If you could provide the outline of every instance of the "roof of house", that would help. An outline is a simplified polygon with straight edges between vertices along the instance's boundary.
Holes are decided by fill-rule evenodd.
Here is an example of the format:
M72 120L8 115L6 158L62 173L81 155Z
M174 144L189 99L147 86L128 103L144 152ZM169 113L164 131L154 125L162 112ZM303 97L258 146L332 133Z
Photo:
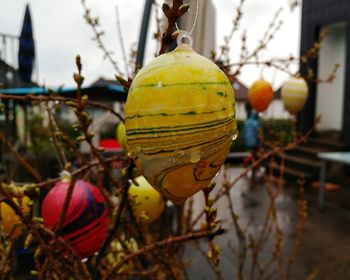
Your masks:
M101 86L112 85L116 85L120 86L120 83L115 79L106 79L103 77L101 77L96 80L96 81L91 84L91 86Z
M81 92L88 95L90 100L112 102L119 101L121 102L126 101L127 94L122 86L118 85L106 85L104 86L98 86L82 87ZM11 95L27 95L31 94L38 95L49 95L50 91L48 88L38 87L33 87L29 88L20 88L0 89L0 94ZM68 97L75 97L77 89L75 88L58 88L54 89L51 89L55 92L60 95Z
M30 87L37 86L37 84L33 82L23 82L21 78L20 77L18 70L4 61L0 59L0 88L3 87L11 88L14 87Z

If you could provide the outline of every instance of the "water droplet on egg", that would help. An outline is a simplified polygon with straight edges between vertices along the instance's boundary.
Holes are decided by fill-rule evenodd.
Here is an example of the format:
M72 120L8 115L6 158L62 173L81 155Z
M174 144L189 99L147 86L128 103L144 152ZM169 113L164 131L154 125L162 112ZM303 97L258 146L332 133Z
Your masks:
M200 151L196 151L192 153L191 153L190 157L190 161L193 163L196 163L200 161L201 159L201 153Z
M237 139L238 135L238 133L234 133L231 138L233 142L235 139Z

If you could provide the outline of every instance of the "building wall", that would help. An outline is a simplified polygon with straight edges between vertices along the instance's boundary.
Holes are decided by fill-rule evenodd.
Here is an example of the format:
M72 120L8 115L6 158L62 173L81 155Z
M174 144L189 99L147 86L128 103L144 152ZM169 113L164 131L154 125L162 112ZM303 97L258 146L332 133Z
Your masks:
M194 50L208 58L212 57L210 53L216 49L216 12L211 0L207 0L203 1L199 0L199 11L196 25L192 35L193 42L193 46ZM190 10L185 14L181 20L181 28L185 30L190 31L193 25L195 17L196 11L196 0L185 1L190 4Z
M304 0L302 10L301 50L301 55L313 46L314 42L318 40L320 31L322 27L332 24L344 22L350 24L350 0ZM346 35L346 58L344 62L345 74L345 92L343 106L342 111L343 109L342 134L342 140L350 146L350 114L347 108L350 108L350 28L347 28ZM317 91L317 85L314 83L309 83L310 94L304 110L300 114L298 124L299 128L303 133L313 125L316 113ZM318 73L318 67L317 62L310 63L310 67L312 67L317 75ZM340 110L340 108L336 108L329 103L329 110ZM306 73L306 69L302 68L301 70L304 75Z
M317 86L316 111L316 115L321 117L320 121L316 126L318 130L330 130L341 131L343 122L344 105L345 67L344 63L346 59L346 33L347 25L343 23L338 23L324 27L328 32L322 44L322 48L320 49L318 61L318 78L321 79L328 76L333 69L334 63L338 63L339 67L334 80L330 83L319 83ZM337 108L337 110L333 110L333 108Z

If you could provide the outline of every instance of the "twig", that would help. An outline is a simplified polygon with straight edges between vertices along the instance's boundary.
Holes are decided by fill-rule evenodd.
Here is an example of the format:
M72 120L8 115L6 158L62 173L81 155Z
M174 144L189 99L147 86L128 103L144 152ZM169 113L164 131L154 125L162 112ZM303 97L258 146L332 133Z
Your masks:
M126 256L125 257L122 261L114 265L112 269L107 275L108 276L104 279L110 279L123 265L131 260L136 257L140 255L161 247L167 246L172 244L186 242L191 240L195 240L203 238L207 238L211 239L218 235L222 235L225 231L224 229L220 228L214 231L203 231L191 233L185 235L174 237L170 237L166 239L162 240L150 245L147 245L141 249L133 253Z
M65 103L73 102L73 104L76 104L77 100L76 98L72 98L64 97L56 95L46 96L39 96L30 94L21 96L13 95L2 94L0 89L0 99L7 100L11 100L32 101L42 102L51 101L59 101ZM110 112L111 113L120 120L124 122L124 118L118 113L114 111L114 109L110 106L99 102L93 101L87 101L86 100L85 105L89 107L99 108Z
M183 4L183 0L173 0L173 3L168 15L167 13L166 16L168 20L168 25L166 30L163 34L161 40L161 46L158 55L165 53L173 41L173 39L172 35L174 31L175 27L175 25L179 17L179 10L182 4ZM164 5L168 5L165 2L163 5L163 12L164 10Z
M125 68L125 72L128 78L130 76L128 66L127 58L126 53L125 46L123 38L123 34L122 33L120 21L119 10L119 9L117 5L115 9L116 17L116 22L117 32L121 49L122 51L124 64Z
M97 267L102 257L108 248L108 247L113 239L116 232L120 223L121 216L123 211L127 204L129 188L130 184L128 179L124 185L123 185L122 189L123 191L121 201L119 205L118 204L118 208L115 219L114 219L112 228L108 231L107 237L102 246L97 257L95 266L96 265ZM135 163L131 162L127 170L126 178L132 177L131 176L132 172L134 168L134 164Z
M39 173L15 150L7 139L1 131L0 133L0 141L2 141L8 148L8 149L12 154L18 161L30 174L35 180L36 182L40 182L42 179Z
M73 176L76 176L82 173L86 172L92 168L97 166L101 163L97 160L94 160L89 163L71 172L72 177ZM60 177L56 177L58 178L49 179L43 182L41 182L36 184L36 187L41 188L49 188L54 184L61 180L61 178ZM105 162L107 163L115 161L127 161L126 156L121 155L119 156L112 156L104 159Z
M307 202L305 198L304 187L305 182L303 181L299 181L300 189L299 213L300 221L298 225L297 226L297 231L296 236L295 245L293 249L288 258L287 273L286 279L290 279L290 277L292 270L295 257L301 245L301 242L304 230L307 217L307 213L308 209L307 206Z
M293 142L283 147L275 147L265 153L251 165L247 168L241 173L231 182L230 183L230 187L228 188L232 188L236 183L247 175L250 171L258 166L265 160L275 154L284 152L290 150L294 149L295 147L301 143L304 143L309 138L310 134L314 131L314 127L315 127L319 120L320 119L316 119L314 124L304 135L297 139ZM227 191L228 190L222 189L215 195L214 200L214 202L216 202L223 196L224 196ZM195 226L204 214L204 211L201 211L193 221L192 220L191 228Z
M104 34L104 32L97 29L100 25L99 18L97 17L92 17L90 14L90 10L87 6L86 4L86 0L81 0L81 3L83 7L84 11L84 17L89 26L91 27L94 34L94 39L97 43L97 46L102 50L104 54L104 58L109 60L109 61L113 66L118 75L122 75L122 74L118 66L118 64L114 59L112 55L113 53L107 49L102 39L102 37Z

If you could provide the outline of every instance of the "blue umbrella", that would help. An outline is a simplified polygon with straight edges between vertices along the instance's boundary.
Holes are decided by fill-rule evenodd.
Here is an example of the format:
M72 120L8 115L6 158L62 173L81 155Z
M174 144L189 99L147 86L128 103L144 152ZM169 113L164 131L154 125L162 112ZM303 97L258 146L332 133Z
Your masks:
M26 6L25 14L23 22L21 34L19 40L19 48L18 57L19 73L21 78L23 82L31 82L31 78L33 70L35 58L35 48L33 36L33 31L30 12L28 3Z

